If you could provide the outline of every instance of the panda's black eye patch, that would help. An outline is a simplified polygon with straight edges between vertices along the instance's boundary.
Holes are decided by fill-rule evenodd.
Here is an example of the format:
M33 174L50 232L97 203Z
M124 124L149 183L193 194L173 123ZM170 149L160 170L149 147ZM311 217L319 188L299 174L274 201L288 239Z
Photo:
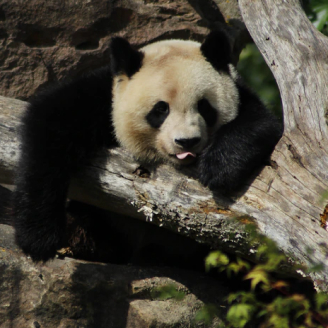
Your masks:
M163 101L158 101L154 106L150 112L146 115L146 119L149 124L154 128L159 128L163 123L169 114L169 104Z
M217 120L217 110L211 106L208 100L204 98L198 101L198 110L200 114L204 119L207 125L207 126L211 127L214 126Z

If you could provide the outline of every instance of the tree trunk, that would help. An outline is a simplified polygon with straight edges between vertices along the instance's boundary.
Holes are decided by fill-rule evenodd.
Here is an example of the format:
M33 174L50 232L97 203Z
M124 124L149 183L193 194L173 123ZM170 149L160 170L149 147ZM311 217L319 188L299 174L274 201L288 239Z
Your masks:
M239 3L244 21L250 33L272 71L279 87L283 104L284 134L271 158L277 164L271 175L266 169L263 181L256 180L249 191L261 197L255 201L259 205L264 202L262 213L266 213L271 221L264 220L262 215L257 218L264 223L261 230L274 239L283 250L302 263L310 263L314 261L320 261L326 264L325 270L321 275L327 281L327 243L328 239L327 226L327 198L324 202L324 195L328 189L328 135L327 122L328 100L328 38L317 31L307 18L298 0L285 1L279 0L274 1L268 0L256 1L240 0ZM308 251L310 247L315 254Z
M151 222L195 239L246 257L253 257L255 251L248 243L248 235L245 231L245 223L251 223L257 226L259 231L274 240L291 261L307 265L320 262L327 264L327 248L328 234L325 221L323 196L328 187L328 132L326 120L328 101L327 97L328 39L315 30L306 17L298 1L264 0L260 1L239 0L243 17L251 34L274 73L282 95L284 111L285 132L272 156L272 166L265 167L245 189L232 196L213 193L191 177L192 171L178 171L166 164L156 168L148 167L142 168L122 149L109 150L109 156L101 156L95 161L87 165L72 181L69 197L97 206ZM24 102L0 97L0 183L12 183L12 173L17 162L18 146L16 133L19 117L24 109ZM320 272L310 274L319 289L328 290L328 271L327 266Z

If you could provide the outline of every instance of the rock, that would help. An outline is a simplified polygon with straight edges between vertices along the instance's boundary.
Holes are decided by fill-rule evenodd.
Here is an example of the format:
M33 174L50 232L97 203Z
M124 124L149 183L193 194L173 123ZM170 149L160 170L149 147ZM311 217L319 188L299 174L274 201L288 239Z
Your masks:
M234 60L236 64L241 49L249 38L246 28L242 21L237 3L218 0L123 0L119 1L97 0L82 0L48 1L38 0L22 1L2 0L0 4L0 79L1 95L26 100L37 90L51 83L67 77L72 77L101 66L108 64L108 51L110 38L116 35L124 37L137 46L142 46L150 42L170 38L192 39L201 41L211 28L225 27L230 34L234 52ZM229 27L224 23L229 21Z
M154 1L125 0L119 1L97 0L93 1L83 0L48 1L38 0L22 1L2 0L0 6L0 75L0 85L1 95L16 98L27 99L38 89L50 83L66 77L72 77L82 72L90 70L108 63L108 50L110 38L115 35L119 35L128 39L137 46L141 46L149 42L167 38L177 38L201 40L208 31L206 22L186 0L168 1L164 0Z
M45 264L35 264L18 251L12 243L8 243L8 239L13 239L13 229L8 226L0 225L0 231L6 230L6 238L0 237L0 328L78 328L96 327L101 328L139 328L204 327L203 324L194 322L195 313L206 303L212 303L217 305L219 309L225 306L224 300L228 292L226 287L218 281L198 272L187 271L170 268L150 268L122 265L106 264L82 261L67 258L63 259L56 259ZM185 293L185 297L180 301L172 299L161 300L156 297L156 289L167 285L174 285L176 289ZM218 319L211 327L219 323Z

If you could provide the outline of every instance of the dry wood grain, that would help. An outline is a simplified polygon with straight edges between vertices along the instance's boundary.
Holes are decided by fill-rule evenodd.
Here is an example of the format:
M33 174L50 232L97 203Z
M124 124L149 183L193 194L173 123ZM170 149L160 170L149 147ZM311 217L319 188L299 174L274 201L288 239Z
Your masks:
M328 132L326 119L328 106L328 39L315 29L307 18L298 0L283 1L279 0L275 1L265 0L260 1L240 0L239 3L244 21L250 33L274 75L280 90L282 98L285 130L283 139L279 143L272 157L277 164L277 168L271 181L269 193L263 190L263 198L277 212L271 217L279 225L277 233L268 232L285 250L306 262L317 259L327 264L327 231L320 226L320 217L327 202L322 202L322 196L328 188ZM307 252L308 247L314 250L314 257Z
M305 246L314 247L326 240L327 232L321 228L319 215L321 208L316 201L320 196L320 192L313 192L312 198L304 201L295 187L294 191L287 189L284 175L278 176L279 170L289 178L288 169L281 167L266 167L246 190L229 198L219 193L215 195L196 180L188 176L188 172L180 172L166 164L156 168L151 167L141 168L128 153L121 149L113 149L101 155L95 162L87 164L73 179L70 190L70 198L78 200L147 221L216 247L251 258L254 254L255 250L248 246L248 236L244 229L247 222L257 225L260 231L277 241L280 247L292 258L303 263L308 263L307 253L299 246L302 239ZM19 123L19 118L24 110L24 102L2 97L0 97L0 111L1 115L0 136L0 183L11 183L19 152L19 143L17 139L17 130ZM314 253L315 260L324 260L321 252ZM325 282L326 272L315 278ZM278 150L274 157L282 156ZM309 184L312 177L307 176ZM298 206L292 204L298 201ZM307 215L302 215L303 210Z

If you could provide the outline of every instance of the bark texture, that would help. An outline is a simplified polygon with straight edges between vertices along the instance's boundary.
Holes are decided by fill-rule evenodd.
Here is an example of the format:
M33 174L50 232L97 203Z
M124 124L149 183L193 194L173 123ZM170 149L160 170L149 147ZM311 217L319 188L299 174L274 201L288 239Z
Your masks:
M327 121L328 99L327 57L328 49L328 38L317 31L307 18L298 0L286 1L260 1L240 0L239 3L244 21L250 33L272 71L279 87L283 104L283 112L285 131L282 139L277 146L272 158L276 165L270 174L262 175L264 179L255 182L250 189L253 195L257 195L257 204L264 204L262 219L267 215L267 219L263 221L262 230L278 242L282 249L300 262L307 263L318 261L325 263L325 270L319 275L327 281L327 244L328 238L325 207L328 201L323 196L328 188L328 136ZM308 252L310 247L315 253Z

